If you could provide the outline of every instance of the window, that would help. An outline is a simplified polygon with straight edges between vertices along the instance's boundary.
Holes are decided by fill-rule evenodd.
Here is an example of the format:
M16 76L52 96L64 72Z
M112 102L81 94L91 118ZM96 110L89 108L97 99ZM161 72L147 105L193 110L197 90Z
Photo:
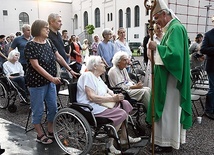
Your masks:
M22 11L19 15L19 24L20 30L22 30L22 26L25 24L29 24L29 15L27 13L23 12Z
M140 19L139 6L137 6L139 5L135 6L135 16L134 14L135 22L134 20L135 24L135 27L139 27L141 25L139 23L141 22L139 21Z
M107 15L107 21L110 21L109 12Z
M3 10L3 16L8 16L8 11L7 10Z
M149 10L146 9L146 15L149 15Z
M114 14L110 13L110 21L113 21L113 15Z
M100 12L99 8L96 8L95 11L95 28L100 27Z
M131 27L131 12L130 8L127 8L126 11L126 25L127 29L129 27Z
M134 38L136 39L139 38L139 34L134 34Z
M74 16L74 29L78 29L78 17L76 13Z
M119 11L119 27L123 27L123 12L121 8Z
M88 24L88 12L86 10L84 13L84 30L85 28Z

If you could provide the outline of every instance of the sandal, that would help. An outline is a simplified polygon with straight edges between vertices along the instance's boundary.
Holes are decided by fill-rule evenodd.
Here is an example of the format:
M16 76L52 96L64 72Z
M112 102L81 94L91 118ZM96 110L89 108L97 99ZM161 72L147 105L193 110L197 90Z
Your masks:
M133 138L129 136L128 136L130 144L131 143L136 143L140 141L141 141L141 137ZM124 145L124 144L128 144L128 141L126 140L121 140L121 144Z
M40 138L37 134L37 138L36 141L41 143L44 144L50 144L54 141L53 140L49 138L43 134L42 136L41 134Z
M112 144L109 148L111 154L117 155L121 154L121 151L116 149Z
M48 132L48 136L47 134L48 138L49 138L53 139L54 137L54 136L53 132Z
M48 132L48 138L54 139L55 138L53 133L52 132ZM60 138L58 139L62 140L64 138L61 134L57 136Z

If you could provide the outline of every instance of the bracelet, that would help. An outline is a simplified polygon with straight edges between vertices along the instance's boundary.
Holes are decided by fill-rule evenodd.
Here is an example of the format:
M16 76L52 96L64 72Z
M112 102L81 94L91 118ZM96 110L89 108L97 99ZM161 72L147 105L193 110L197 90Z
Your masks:
M72 71L71 67L68 71L70 71L68 72Z

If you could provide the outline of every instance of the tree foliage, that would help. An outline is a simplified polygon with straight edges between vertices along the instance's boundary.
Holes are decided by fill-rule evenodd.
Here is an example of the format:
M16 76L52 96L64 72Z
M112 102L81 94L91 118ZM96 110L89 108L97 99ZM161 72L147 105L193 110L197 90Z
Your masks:
M86 28L87 33L91 35L94 33L95 27L92 25L87 25Z

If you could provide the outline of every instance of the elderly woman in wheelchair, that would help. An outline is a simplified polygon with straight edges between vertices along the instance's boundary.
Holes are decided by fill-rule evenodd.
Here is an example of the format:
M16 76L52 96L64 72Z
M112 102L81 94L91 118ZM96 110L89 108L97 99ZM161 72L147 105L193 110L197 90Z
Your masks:
M88 71L83 73L80 77L77 84L77 102L79 103L83 103L91 105L93 107L93 111L92 112L94 113L95 117L102 117L110 119L113 123L113 125L116 129L118 131L121 127L121 144L125 144L128 142L127 137L128 137L130 143L134 143L138 142L142 139L140 138L133 138L129 136L127 136L126 129L124 122L128 117L129 112L133 109L131 105L128 101L124 100L124 96L121 94L114 94L106 85L99 76L102 74L106 71L105 69L105 65L102 60L100 56L90 56L87 61L86 66ZM113 142L113 138L111 138L110 141L110 149L109 147L110 152L116 154L120 154L121 152L114 147ZM107 105L111 105L113 107L111 107Z
M137 101L144 103L144 104L146 108L147 109L150 98L151 89L148 87L143 87L143 86L142 82L140 82L136 83L131 80L126 69L126 68L128 64L128 56L126 52L120 51L114 55L114 56L112 60L113 66L109 71L108 73L108 77L109 83L111 87L120 87L127 92L130 97L131 98L136 100Z
M10 78L9 79L18 84L18 85L21 89L21 91L20 92L25 99L26 102L29 102L29 99L27 97L27 89L25 83L24 71L22 66L20 62L18 61L20 56L20 54L17 50L13 50L9 53L8 57L8 61L4 62L3 65L3 70L6 76Z

